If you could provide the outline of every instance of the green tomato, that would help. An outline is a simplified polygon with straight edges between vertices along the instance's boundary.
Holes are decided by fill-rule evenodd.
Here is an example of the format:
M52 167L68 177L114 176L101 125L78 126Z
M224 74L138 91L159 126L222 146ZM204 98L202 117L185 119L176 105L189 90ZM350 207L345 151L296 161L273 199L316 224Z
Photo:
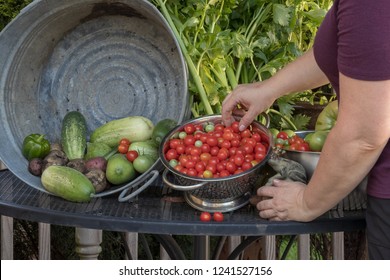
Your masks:
M336 100L329 103L328 104L320 113L317 118L315 126L315 130L318 131L328 131L333 127L336 122L338 114L338 101Z
M311 151L315 151L319 152L321 151L326 140L327 136L329 132L327 131L316 131L309 137L308 141L309 145Z
M308 143L309 143L312 136L314 132L310 132L312 133L308 133L304 138L304 141Z
M133 165L135 170L140 173L144 173L153 165L155 161L148 155L144 154L146 155L140 155L133 161Z

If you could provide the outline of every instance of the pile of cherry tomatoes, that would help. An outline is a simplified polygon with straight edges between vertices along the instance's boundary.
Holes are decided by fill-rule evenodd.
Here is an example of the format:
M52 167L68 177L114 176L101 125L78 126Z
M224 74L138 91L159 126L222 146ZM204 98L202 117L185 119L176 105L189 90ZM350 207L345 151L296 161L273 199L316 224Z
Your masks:
M269 139L263 139L260 133L247 129L243 131L239 131L239 122L234 122L229 128L221 124L208 123L202 124L188 124L184 125L183 129L175 134L176 136L167 142L168 147L164 154L165 158L174 169L189 176L204 178L213 178L226 177L246 171L262 161L266 156L269 144Z
M280 132L276 134L275 145L275 146L286 150L305 151L311 151L309 143L302 138L295 134L293 134L289 135L288 133L284 131L280 131Z

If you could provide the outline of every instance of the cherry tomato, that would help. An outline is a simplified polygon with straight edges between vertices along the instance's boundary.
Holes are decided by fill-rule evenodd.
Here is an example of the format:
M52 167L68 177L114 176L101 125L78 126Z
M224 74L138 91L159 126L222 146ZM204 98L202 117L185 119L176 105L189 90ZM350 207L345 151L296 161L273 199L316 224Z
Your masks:
M177 150L173 149L169 149L166 153L165 156L168 161L172 159L177 159L178 157L178 155Z
M242 165L243 166L241 166L244 171L249 170L251 167L252 169L252 163L250 162L245 161Z
M233 131L233 132L237 133L241 132L239 130L239 123L238 121L234 121L231 126L231 127Z
M193 134L196 130L196 128L194 124L186 124L184 127L184 131L188 134Z
M233 157L234 163L238 166L242 166L245 161L245 157L242 155L236 155Z
M126 157L128 161L133 162L138 156L138 152L135 150L130 150L126 153Z
M121 144L129 146L131 144L129 139L125 138L122 138L119 142L118 146L119 145L123 145Z
M261 135L258 133L256 132L252 134L252 139L253 139L257 142L261 142Z
M220 212L216 212L214 213L213 214L213 220L217 222L222 222L224 219L224 217L222 213Z
M196 140L194 136L192 135L187 135L184 139L183 141L186 146L190 146L194 145Z
M125 144L120 144L118 147L118 152L122 154L126 154L128 151L129 145Z
M233 162L227 162L226 166L226 170L230 172L232 175L237 169L237 165Z
M242 131L240 135L241 135L242 138L247 138L251 137L251 133L252 134L250 130L248 129L246 129Z
M206 141L207 144L211 147L217 146L218 144L218 138L215 136L209 136Z
M203 178L213 178L213 173L209 170L205 170L203 173Z
M202 212L200 216L200 220L203 222L207 222L211 220L211 214L208 212Z
M287 133L287 132L284 131L280 131L277 135L276 137L280 139L287 140L289 137Z

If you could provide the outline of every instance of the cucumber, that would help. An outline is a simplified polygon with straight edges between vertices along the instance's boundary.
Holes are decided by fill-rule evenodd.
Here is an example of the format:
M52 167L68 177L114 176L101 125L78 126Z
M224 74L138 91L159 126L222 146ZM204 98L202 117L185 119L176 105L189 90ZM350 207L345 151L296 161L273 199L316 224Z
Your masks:
M71 111L66 114L62 122L61 138L61 142L63 149L69 160L85 158L84 157L87 145L87 127L85 118L80 112L76 111Z
M46 168L43 172L41 178L41 182L43 186L47 191L64 199L74 202L87 202L91 200L91 196L95 194L95 190L90 180L82 173L72 168L65 166L57 166L53 165Z
M159 145L164 137L174 128L177 126L177 122L175 120L169 119L163 119L156 124L153 130L153 132L151 138L154 141Z
M108 145L112 148L117 147L120 140L124 138L130 140L130 142L143 141L150 139L154 128L152 121L145 117L141 116L132 116L110 121L95 129L92 133L90 137L90 142L93 143L98 142L102 142Z

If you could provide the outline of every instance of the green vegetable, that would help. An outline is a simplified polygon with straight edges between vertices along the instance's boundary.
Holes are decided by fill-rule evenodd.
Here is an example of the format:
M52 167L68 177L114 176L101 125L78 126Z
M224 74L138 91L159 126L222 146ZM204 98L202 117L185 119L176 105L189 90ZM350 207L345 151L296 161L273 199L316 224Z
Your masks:
M106 170L106 175L107 181L114 185L117 185L129 182L130 181L136 177L136 173L132 163L126 159L126 157L122 154L115 154L108 159Z
M45 156L49 154L50 150L50 142L46 139L44 135L38 134L32 134L25 137L25 138L22 145L22 153L25 158L29 161L34 158L39 158L43 159Z
M150 156L155 162L157 160L159 156L158 153L158 147L154 141L152 140L149 140L145 141L134 142L129 146L129 150L133 150L137 151L139 155L146 155Z
M88 142L87 145L87 151L85 155L85 160L88 160L92 158L99 157L103 157L112 151L112 148L106 144L104 143L99 142L93 143Z
M318 131L328 131L333 127L336 122L338 114L338 102L339 101L335 100L331 102L321 111L322 112L318 115L317 120L315 126L315 130Z
M77 202L86 202L90 201L92 195L95 194L95 190L92 184L88 178L82 173L72 168L65 166L59 166L53 165L48 167L44 170L42 174L41 179L42 184L46 190L58 196L70 201Z
M174 128L176 127L177 123L175 120L169 119L163 119L156 124L153 130L153 132L151 138L153 140L159 145L164 137Z
M313 151L321 152L321 151L326 140L327 136L329 132L327 131L316 131L309 136L310 137L305 138L309 144L310 150Z
M86 151L87 141L87 127L85 117L79 112L75 111L71 111L66 114L62 122L61 138L61 142L63 149L69 160L85 158L84 157Z
M191 104L191 110L194 117L205 115L220 113L222 102L226 95L240 83L250 83L256 81L266 80L282 67L299 56L312 46L314 35L326 12L332 4L332 0L316 1L312 0L304 1L267 0L221 1L207 1L185 0L181 1L165 0L154 0L152 1L161 12L169 24L179 44L187 63L190 75L189 86L192 95ZM278 105L283 105L282 115L288 119L292 119L292 105L288 100ZM297 128L291 125L292 130Z
M139 155L133 162L134 169L141 174L146 172L155 162L154 158L153 160L149 155Z
M116 147L121 139L126 138L131 142L140 141L144 141L150 139L154 128L152 121L145 117L141 116L132 116L110 121L94 130L90 138L90 142L93 143L99 142L104 143L112 148Z

